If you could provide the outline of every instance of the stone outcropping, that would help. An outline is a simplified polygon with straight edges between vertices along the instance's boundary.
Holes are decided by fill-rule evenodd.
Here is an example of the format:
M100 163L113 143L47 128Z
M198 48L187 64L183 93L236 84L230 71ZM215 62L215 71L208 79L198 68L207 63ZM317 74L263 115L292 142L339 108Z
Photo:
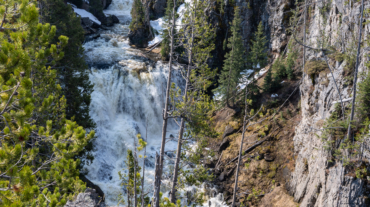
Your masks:
M87 188L84 193L80 193L75 200L76 201L68 201L64 207L105 207L105 205L103 201L102 203L102 198L96 193L94 189Z
M302 81L300 88L301 94L301 107L302 119L296 130L294 138L294 149L297 156L295 170L292 174L290 184L289 191L294 197L294 201L299 202L301 207L315 206L319 207L344 206L369 206L367 196L367 185L365 181L349 175L349 171L338 161L334 163L329 162L330 158L328 151L323 148L325 144L320 137L322 134L322 124L331 115L335 108L334 103L339 102L340 98L331 73L329 71L311 76L306 75ZM360 2L353 3L352 8L342 0L316 2L312 6L312 13L309 14L309 30L307 36L308 44L312 46L317 46L322 34L320 31L325 31L327 40L331 45L335 45L344 52L344 47L347 50L352 47L358 38L358 28L360 9ZM338 86L342 99L351 98L352 84L346 83L345 71L346 61L338 62L331 60L332 65L336 65L332 69L333 74ZM365 62L369 61L363 49L360 61L359 73L366 72ZM319 52L315 52L311 50L307 50L307 59L323 59L323 54ZM370 26L365 24L363 32L363 38L368 40L370 32ZM278 47L279 41L271 42ZM366 1L366 8L370 7L369 1ZM283 38L281 35L274 37L276 39ZM365 153L365 159L370 158ZM346 102L345 106L351 102ZM277 6L283 7L283 4Z

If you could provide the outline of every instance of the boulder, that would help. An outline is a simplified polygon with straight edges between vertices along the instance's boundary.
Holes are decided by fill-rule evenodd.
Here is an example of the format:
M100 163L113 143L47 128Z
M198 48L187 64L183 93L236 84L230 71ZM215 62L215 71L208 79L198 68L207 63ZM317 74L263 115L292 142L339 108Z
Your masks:
M114 24L119 23L120 23L119 18L118 20L117 16L113 15L111 15L112 20Z
M84 28L87 27L91 27L93 25L93 21L92 21L87 17L82 17L81 19L81 23Z
M232 127L233 126L227 125L224 132L223 137L224 140L225 138L226 137L236 132L237 130Z
M105 205L98 193L96 193L95 189L87 188L84 193L80 193L75 200L76 201L68 201L64 207L105 207Z
M111 15L107 15L109 16L106 16L106 22L105 20L104 25L110 27L114 25L113 19Z
M148 42L149 40L148 35L149 37L149 32L147 29L143 28L139 28L135 30L130 30L129 34L128 32L129 43L130 45L134 45L139 48L144 48L148 46Z
M82 181L86 183L86 187L94 190L94 193L98 195L100 198L100 200L104 201L105 196L104 193L99 186L96 185L84 176L85 175L80 174L80 176L79 176Z

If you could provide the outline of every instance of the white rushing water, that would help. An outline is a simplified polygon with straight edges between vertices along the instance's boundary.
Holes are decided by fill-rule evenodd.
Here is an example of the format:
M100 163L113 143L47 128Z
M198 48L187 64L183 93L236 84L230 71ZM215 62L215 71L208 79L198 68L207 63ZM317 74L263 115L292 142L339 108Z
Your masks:
M94 158L93 164L86 166L88 180L89 179L104 191L107 205L116 206L119 193L124 193L124 188L120 186L119 171L125 172L125 161L128 149L134 150L134 141L139 133L144 137L147 131L148 137L147 154L145 178L145 192L152 196L154 176L154 161L155 153L159 152L161 143L162 116L168 73L168 65L161 62L155 63L141 56L139 51L129 47L127 38L129 15L132 3L130 0L113 0L112 4L104 13L116 15L123 23L117 24L108 30L102 31L100 37L84 44L86 59L91 69L90 79L94 86L94 91L91 95L90 115L97 125ZM186 187L186 191L195 193L195 189L206 192L209 199L204 206L224 206L222 194L218 194L215 188L210 187L206 188L206 183L200 189L193 186ZM174 162L170 159L165 159L164 179L161 190L165 192L164 196L168 195L170 180ZM184 81L179 72L179 68L175 66L172 80L180 87L184 87ZM178 127L174 122L170 122L168 128L168 136L177 137ZM166 151L173 153L178 145L175 139L166 143ZM183 205L188 206L186 198L182 198ZM174 154L168 153L170 157Z

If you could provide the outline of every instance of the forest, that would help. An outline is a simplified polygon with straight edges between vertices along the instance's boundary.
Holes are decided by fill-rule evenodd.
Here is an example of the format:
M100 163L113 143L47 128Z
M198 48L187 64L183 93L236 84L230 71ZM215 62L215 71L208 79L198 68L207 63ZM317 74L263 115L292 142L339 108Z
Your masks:
M102 207L126 206L133 207L153 206L158 207L199 206L218 207L291 207L370 206L370 1L366 0L38 0L0 0L0 206L21 207L25 206Z

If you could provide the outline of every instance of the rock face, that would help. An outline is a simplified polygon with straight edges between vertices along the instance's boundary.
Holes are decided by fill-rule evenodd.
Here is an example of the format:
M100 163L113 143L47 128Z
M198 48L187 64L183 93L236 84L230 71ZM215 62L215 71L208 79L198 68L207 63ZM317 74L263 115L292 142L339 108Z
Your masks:
M273 191L267 194L261 199L261 204L258 206L261 207L283 207L281 206L288 207L296 207L300 205L293 201L292 197L288 195L285 189L281 186L273 189Z
M340 100L339 94L334 82L331 74L326 72L311 76L307 75L303 78L300 88L301 94L301 107L302 119L296 130L294 138L294 150L297 157L295 169L291 177L289 189L290 193L294 196L294 201L299 202L301 207L312 206L318 207L345 206L369 206L365 198L367 189L364 181L348 175L348 171L340 162L332 163L329 162L329 154L324 148L324 144L321 138L322 131L312 129L321 128L323 123L332 113L334 109L334 103ZM341 0L334 1L324 1L313 4L312 13L308 14L310 18L309 23L309 30L307 36L308 43L313 46L317 44L321 36L320 31L325 30L327 40L333 45L337 45L340 49L349 48L358 38L357 32L358 28L360 9L360 2L355 3L351 8ZM347 83L345 77L345 69L346 61L342 62L332 62L336 67L332 68L334 77L339 88L342 99L346 99L350 97L352 85ZM277 25L272 25L278 28L274 34L278 35L272 40L272 47L279 51L279 39L284 40L284 29L279 30ZM307 60L314 59L323 59L323 54L311 50L307 50ZM364 50L360 59L359 73L366 71L364 64L368 61ZM369 25L365 25L363 32L363 38L368 40L370 32ZM284 3L276 0L276 8L284 8ZM370 8L369 1L366 2L366 8ZM279 20L271 20L270 22L282 22ZM365 151L365 159L370 158ZM325 13L325 17L322 16L323 9ZM347 101L345 105L350 104ZM277 14L274 16L282 16Z
M68 201L67 204L63 207L105 207L105 205L101 200L101 199L94 189L87 188L84 193L79 193L75 201Z
M164 16L167 3L167 1L165 0L154 0L152 4L149 5L150 13L151 20L152 19L156 19Z
M140 28L135 30L130 30L130 32L128 34L129 41L130 45L135 45L136 47L143 48L148 46L148 40L149 33L147 29L144 28Z

